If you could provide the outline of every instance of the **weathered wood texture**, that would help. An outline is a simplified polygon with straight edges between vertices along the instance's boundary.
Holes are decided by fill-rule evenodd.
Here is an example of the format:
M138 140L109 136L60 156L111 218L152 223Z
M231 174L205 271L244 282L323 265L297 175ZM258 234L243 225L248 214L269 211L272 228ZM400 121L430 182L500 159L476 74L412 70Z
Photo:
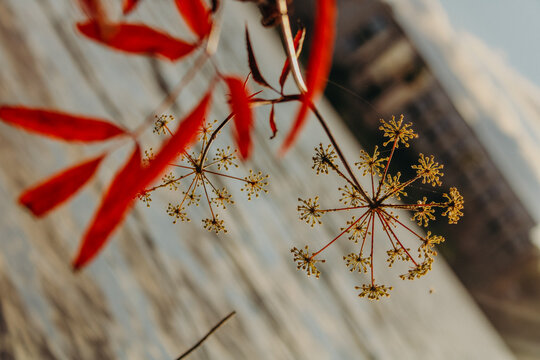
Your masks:
M216 322L233 309L239 313L192 355L191 359L507 359L511 356L442 260L437 260L433 273L418 282L401 282L396 276L399 271L386 269L382 254L376 268L378 281L395 285L391 298L375 303L357 298L354 286L366 281L347 272L341 258L348 244L340 244L328 250L320 281L297 272L288 249L308 243L315 249L336 233L347 217L330 217L323 227L313 229L297 220L296 198L320 195L323 203L336 204L336 178L315 177L311 169L312 148L325 138L315 122L310 122L293 151L281 160L274 156L284 136L268 141L267 109L261 109L258 120L255 156L245 166L270 173L269 194L249 203L233 183L230 187L237 201L224 216L230 230L224 237L202 230L201 221L207 211L202 205L192 216L192 222L173 225L164 211L171 195L168 191L154 198L151 209L139 204L97 260L81 273L73 274L68 265L107 180L127 152L121 153L106 163L96 181L74 200L43 220L36 220L15 203L21 190L42 178L99 150L95 147L64 144L29 135L0 123L0 359L170 359L187 349ZM82 17L73 0L0 0L0 103L50 107L78 113L108 117L129 128L136 127L186 71L188 62L176 64L113 52L80 37L74 30L74 22ZM225 1L224 25L218 60L221 68L246 75L246 59L243 40L243 22L248 19L261 66L269 78L277 79L284 56L274 32L259 30L255 12L247 4ZM158 26L180 36L187 33L170 0L147 0L132 17ZM178 116L191 107L204 90L212 71L206 67L189 89L183 93L171 111ZM357 156L359 149L331 109L323 105L323 111L350 157ZM289 128L293 108L280 109L277 120L282 134ZM212 115L221 120L227 112L226 103L215 104ZM246 170L242 165L237 172L242 175Z

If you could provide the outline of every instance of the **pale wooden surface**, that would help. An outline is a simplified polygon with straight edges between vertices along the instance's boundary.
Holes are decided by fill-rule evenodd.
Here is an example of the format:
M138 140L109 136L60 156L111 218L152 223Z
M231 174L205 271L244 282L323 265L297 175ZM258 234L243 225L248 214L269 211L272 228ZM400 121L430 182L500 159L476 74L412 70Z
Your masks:
M96 152L96 148L64 144L29 135L0 123L0 359L171 359L188 348L217 321L233 309L238 313L190 358L199 359L510 359L509 353L442 260L438 258L433 273L418 282L402 282L382 264L377 265L378 279L395 287L390 299L374 303L357 298L354 286L367 280L350 274L340 258L347 251L339 245L328 250L320 281L297 272L288 249L306 244L315 249L333 236L347 217L330 217L323 227L313 229L297 220L296 198L320 195L323 203L336 205L335 178L315 177L311 169L312 150L324 136L314 121L309 124L295 149L282 160L274 156L283 136L270 142L267 120L257 121L256 153L247 166L270 174L269 195L247 203L235 184L230 186L237 203L225 215L230 233L219 237L202 229L200 222L206 211L202 206L194 213L192 222L173 225L165 212L168 193L155 197L150 210L139 204L96 261L79 274L72 274L68 265L105 183L124 156L120 154L109 160L94 183L67 205L41 221L36 220L15 203L21 190L53 172ZM130 128L136 127L186 71L186 66L113 52L77 36L72 25L82 16L71 0L0 0L0 103L52 107L78 113L108 117ZM219 61L224 70L246 73L243 33L244 17L250 17L252 36L261 66L269 78L277 78L282 57L278 41L271 32L260 32L250 6L225 0L227 8ZM186 32L170 0L147 0L132 18L155 24L180 36ZM196 101L211 75L202 73L173 109L178 116ZM350 157L358 155L358 146L329 108L322 108ZM287 130L294 110L290 108L277 113L281 135ZM214 117L223 119L227 107L222 102L214 107Z

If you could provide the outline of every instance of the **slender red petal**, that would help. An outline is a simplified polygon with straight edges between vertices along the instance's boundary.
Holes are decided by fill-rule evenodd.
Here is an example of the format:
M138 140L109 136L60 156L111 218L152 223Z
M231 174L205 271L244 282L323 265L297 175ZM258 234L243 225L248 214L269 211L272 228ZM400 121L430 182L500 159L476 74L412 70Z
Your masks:
M247 26L246 24L245 31L246 44L248 56L248 62L251 73L254 80L261 85L269 88L273 88L265 79L259 69L252 46Z
M104 156L101 156L96 158L89 160L67 169L57 174L43 182L23 192L19 198L19 202L30 210L36 216L40 217L61 204L71 197L84 185L89 181L96 171Z
M116 174L103 198L101 203L90 226L87 230L82 241L77 255L71 264L76 271L87 263L96 256L99 251L103 246L111 233L120 223L127 213L133 201L136 194L129 193L121 191L125 185L132 181L138 174L141 170L141 155L139 146L137 145L129 160L120 171Z
M249 157L252 145L251 138L251 130L253 126L253 115L249 103L249 97L243 82L240 78L234 77L226 77L225 79L231 94L231 98L230 103L231 109L234 114L235 132L235 137L241 156L245 159Z
M272 105L269 117L269 121L272 132L272 136L269 138L272 139L275 137L278 130L275 122L275 118L274 105Z
M303 44L305 37L305 33L306 31L304 27L302 27L296 32L294 39L294 45L296 52L296 57L298 57L302 50ZM279 80L280 85L282 90L286 80L290 72L290 63L289 58L286 58L282 70Z
M207 8L202 0L175 0L176 5L182 17L193 32L198 35L199 38L205 38L210 32L212 25L210 14L210 9Z
M65 113L37 108L29 108L21 106L2 106L0 109L0 118L7 123L22 128L27 131L36 133L54 138L70 141L79 141L88 142L105 140L120 135L126 134L126 132L120 128L106 120L78 115L73 115Z
M204 123L207 110L210 103L211 96L208 92L197 106L181 123L179 127L173 135L154 158L146 169L141 179L142 184L139 188L139 190L143 189L161 175L170 164L196 140L200 129Z
M98 21L105 20L106 16L105 10L100 0L79 0L79 5L85 14L91 19L98 20Z
M335 0L319 0L317 3L317 11L315 25L315 31L310 50L310 55L307 68L307 87L312 99L323 91L330 71L332 60L335 37L337 12Z
M181 123L178 129L157 154L148 167L142 168L140 164L140 151L138 147L124 168L116 175L104 197L99 208L82 241L78 254L72 263L75 270L80 269L96 256L112 233L121 222L133 205L134 198L165 171L169 164L190 145L194 142L200 129L203 124L210 100L210 94L207 94L198 105Z
M81 8L86 15L88 19L94 21L96 24L97 32L100 34L107 34L110 29L108 15L106 11L106 7L103 5L102 0L79 0L78 3Z
M164 57L172 61L177 60L190 54L197 46L171 36L165 33L142 24L138 24L118 23L110 26L105 35L94 21L77 23L78 30L84 35L96 41L104 44L117 50L138 54L150 54Z
M139 1L140 0L123 0L122 11L123 9L123 14L126 15L130 13L137 5Z
M308 90L304 97L303 102L292 127L281 149L282 154L290 147L298 135L300 130L304 124L307 117L309 105L324 89L330 69L332 58L335 37L336 17L337 14L335 0L318 0L317 5L315 27L315 31L311 47L307 70L306 80Z

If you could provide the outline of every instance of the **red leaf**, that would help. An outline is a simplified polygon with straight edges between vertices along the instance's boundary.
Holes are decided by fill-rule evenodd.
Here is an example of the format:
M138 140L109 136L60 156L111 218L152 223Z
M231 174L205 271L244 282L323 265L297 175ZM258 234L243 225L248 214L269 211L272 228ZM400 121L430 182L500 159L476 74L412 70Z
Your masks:
M302 50L303 44L305 37L306 32L304 26L297 31L297 32L294 38L294 45L296 52L297 59ZM286 58L279 80L280 85L283 92L283 87L288 76L290 72L290 63L289 58Z
M57 174L43 182L23 192L19 198L19 202L30 210L36 216L41 217L51 210L58 206L71 197L84 185L85 185L94 174L104 157L100 156L67 169Z
M307 92L304 96L303 103L300 108L293 125L281 149L282 154L290 147L298 135L300 130L304 124L307 117L308 109L311 102L321 93L325 86L330 69L332 58L335 37L336 17L337 14L335 0L318 0L317 5L315 27L315 32L311 46L310 55L307 68Z
M165 33L141 24L118 23L110 26L109 30L104 34L95 22L90 21L83 23L77 23L78 30L84 35L96 41L118 50L138 54L150 54L162 56L172 61L177 60L190 54L197 46L175 38Z
M139 1L140 0L123 0L123 6L122 4L123 14L125 15L129 14L137 5Z
M235 132L235 138L241 155L244 159L248 158L250 153L252 144L251 139L251 131L253 124L253 115L249 103L249 98L246 89L242 80L236 77L226 77L225 80L231 93L231 98L230 103L231 109L234 114Z
M204 123L205 117L210 101L211 96L209 91L197 106L182 122L179 127L173 135L154 158L146 169L141 179L142 184L139 189L143 189L162 174L169 165L174 160L197 139L198 133Z
M126 135L125 131L106 120L77 115L73 115L55 111L17 106L2 106L0 109L0 117L5 122L12 125L20 127L27 131L36 133L54 138L70 141L79 141L88 142L105 140L120 135Z
M77 255L71 264L76 271L95 257L104 244L111 233L120 223L128 211L134 199L135 194L124 192L122 191L123 187L131 181L141 170L141 155L139 146L137 145L133 153L128 161L120 171L116 174L102 200L100 205L90 226L87 230L82 241Z
M194 33L197 34L200 39L205 38L210 32L212 25L210 14L210 10L206 8L205 3L201 0L175 0L176 5L181 15L187 24Z
M272 139L275 137L278 130L275 122L275 118L274 105L272 105L269 117L269 121L272 132L272 136L269 138Z
M78 254L72 263L75 270L80 269L96 256L114 230L121 222L133 205L134 198L165 171L171 162L190 145L197 137L198 132L204 122L205 115L210 101L210 94L208 93L197 106L182 122L177 130L157 154L148 167L142 168L140 164L140 151L138 147L124 168L115 177L102 200L101 204L83 238Z
M100 21L106 19L106 15L105 10L102 4L101 5L101 0L79 0L79 4L84 13L91 19L94 19Z
M245 30L246 44L248 56L248 62L251 73L254 80L261 85L270 88L272 88L264 78L262 74L259 69L252 47L248 30L247 25L246 24Z
M106 10L105 6L103 6L101 0L78 0L79 4L81 8L86 15L90 20L95 21L98 33L102 34L106 34L110 29L108 16Z

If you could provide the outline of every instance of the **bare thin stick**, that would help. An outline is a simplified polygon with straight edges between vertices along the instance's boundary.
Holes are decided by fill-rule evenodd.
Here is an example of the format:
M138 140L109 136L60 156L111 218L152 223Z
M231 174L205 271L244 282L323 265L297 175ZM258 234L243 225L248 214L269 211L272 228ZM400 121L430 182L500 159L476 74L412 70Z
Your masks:
M286 45L287 55L291 64L291 69L296 83L299 89L303 93L307 93L307 87L301 74L300 69L296 55L296 51L294 45L294 41L290 25L286 0L278 0L278 7L280 12L281 18L281 28L282 32Z
M196 349L214 332L220 327L230 318L237 313L235 312L237 311L233 311L229 314L219 322L212 328L210 329L208 333L201 338L198 342L185 352L178 357L177 360L179 360L183 359Z

